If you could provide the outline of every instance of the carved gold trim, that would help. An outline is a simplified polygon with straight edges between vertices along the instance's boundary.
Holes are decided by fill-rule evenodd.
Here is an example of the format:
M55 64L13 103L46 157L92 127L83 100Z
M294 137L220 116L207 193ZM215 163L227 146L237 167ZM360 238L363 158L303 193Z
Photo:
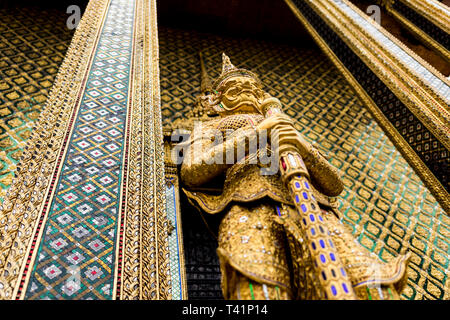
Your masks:
M143 210L142 214L149 217L147 224L154 233L148 235L145 231L145 223L142 237L143 257L147 258L143 262L143 274L145 278L141 299L171 299L170 289L170 275L168 253L168 224L166 210L165 194L164 157L159 78L159 53L157 23L156 0L146 0L148 14L145 23L147 30L145 34L147 37L144 41L144 52L148 53L146 57L147 68L144 80L144 97L147 96L143 107L152 106L151 112L144 112L143 122L145 127L144 136L144 165L153 168L153 175L149 175L149 170L144 168L142 184L144 188L151 187L143 191L143 206L152 201L154 209L147 211ZM158 281L158 290L153 297L153 280L152 276L151 253L153 236L155 240L157 269L155 270ZM152 222L155 222L155 227L151 227ZM146 125L149 121L153 126Z
M423 181L427 187L432 193L445 211L450 213L450 198L449 194L428 168L385 116L368 94L356 80L351 73L343 64L326 43L309 23L296 6L289 0L285 0L293 12L306 28L316 42L344 76L354 89L357 94L367 107L375 119L383 129L390 139Z
M168 250L168 222L166 214L164 164L164 153L162 139L161 112L159 90L158 38L156 19L156 0L137 0L135 39L134 67L132 71L134 75L133 89L131 97L133 107L129 141L130 151L128 165L129 169L125 213L122 270L122 285L120 291L120 299L139 299L148 300L171 299L170 270Z
M125 210L123 220L124 229L123 233L121 286L120 294L117 293L117 276L118 268L116 268L115 280L113 289L114 293L113 300L117 298L131 300L139 299L140 287L140 271L139 267L140 263L140 217L141 211L138 205L140 202L140 184L141 164L142 160L141 153L142 138L140 133L142 130L142 107L141 102L142 82L142 59L143 55L142 36L142 26L143 22L142 11L142 1L137 1L135 7L134 27L131 70L130 74L132 75L130 83L129 99L131 116L129 127L130 136L126 137L129 146L128 157L128 174L126 187L125 204ZM119 255L119 249L116 252L116 261L118 261ZM133 203L137 208L133 209Z

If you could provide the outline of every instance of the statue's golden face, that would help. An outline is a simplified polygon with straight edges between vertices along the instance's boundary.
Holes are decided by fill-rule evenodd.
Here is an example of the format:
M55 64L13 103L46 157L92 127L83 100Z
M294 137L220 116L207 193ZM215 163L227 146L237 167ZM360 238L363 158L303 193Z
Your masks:
M259 106L264 99L264 92L260 87L257 81L249 77L234 77L229 79L221 86L220 90L221 92L220 101L225 112L229 113L233 113L237 112L242 113L261 113Z

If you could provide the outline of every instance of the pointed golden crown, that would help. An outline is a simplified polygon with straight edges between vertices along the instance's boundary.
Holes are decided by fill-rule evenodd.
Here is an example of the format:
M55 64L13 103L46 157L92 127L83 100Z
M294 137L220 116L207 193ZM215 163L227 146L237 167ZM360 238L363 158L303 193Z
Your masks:
M256 74L248 70L240 68L236 68L231 62L229 57L223 52L222 57L223 64L222 65L222 72L220 76L214 81L213 86L214 90L218 90L224 82L230 78L238 76L250 77L257 81L259 85L263 86L261 82L258 78Z

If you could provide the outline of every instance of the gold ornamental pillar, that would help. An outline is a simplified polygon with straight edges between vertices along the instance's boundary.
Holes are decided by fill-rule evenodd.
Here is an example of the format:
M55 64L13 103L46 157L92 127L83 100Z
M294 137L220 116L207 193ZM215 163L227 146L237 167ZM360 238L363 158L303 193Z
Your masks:
M287 4L311 34L315 40L346 78L380 125L401 153L421 178L445 211L450 212L450 205L448 173L450 138L449 122L450 82L445 77L347 0L286 0Z
M159 84L159 58L156 0L91 0L85 10L47 100L21 158L15 177L0 207L0 300L37 300L46 299L69 300L89 299L106 300L166 300L183 298L179 248L175 232L169 232L169 227L175 219L173 192L166 187Z
M437 52L450 64L450 11L448 7L435 0L385 0L380 2L392 16L426 45Z

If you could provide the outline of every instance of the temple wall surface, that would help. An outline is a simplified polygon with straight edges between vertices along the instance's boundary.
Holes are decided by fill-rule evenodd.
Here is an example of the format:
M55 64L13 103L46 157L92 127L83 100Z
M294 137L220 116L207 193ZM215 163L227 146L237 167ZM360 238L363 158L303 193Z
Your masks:
M163 120L166 124L184 115L193 104L200 87L200 65L197 51L202 50L208 71L213 78L218 75L222 51L229 55L235 65L255 71L260 77L268 92L281 100L287 114L296 119L296 128L311 142L315 142L321 151L329 156L331 163L338 167L344 179L346 187L339 200L346 225L351 228L358 241L385 261L407 250L412 251L412 260L408 272L408 284L402 295L402 299L443 299L449 295L443 291L448 284L448 238L450 227L450 220L420 179L390 141L338 71L318 48L307 49L290 45L245 39L232 38L184 30L166 28L159 26L161 85L161 101ZM191 298L217 297L219 273L215 259L205 259L200 251L195 251L194 245L214 253L212 246L201 244L212 237L196 224L183 221L184 228L196 226L198 230L183 230L185 237L186 263L193 268L187 268L188 290ZM207 260L209 281L202 277L198 267ZM183 214L183 206L181 216L187 219L198 219L192 211ZM195 266L195 259L202 262Z

